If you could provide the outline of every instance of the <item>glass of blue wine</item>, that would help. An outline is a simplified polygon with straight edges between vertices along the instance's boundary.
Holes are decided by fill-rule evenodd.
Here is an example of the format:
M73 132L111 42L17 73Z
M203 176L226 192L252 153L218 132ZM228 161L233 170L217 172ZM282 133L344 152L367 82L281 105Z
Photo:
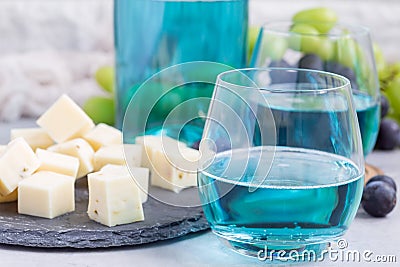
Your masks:
M320 23L313 21L306 23L296 23L289 21L278 21L265 24L261 29L251 62L251 67L290 67L320 70L334 73L344 76L350 80L362 137L364 156L368 155L372 150L375 144L379 128L380 112L380 91L378 78L369 30L363 26L355 25Z
M231 248L242 254L270 260L300 260L303 253L310 253L316 257L331 242L344 234L355 217L362 194L364 179L364 160L360 132L349 80L336 74L312 70L276 68L254 69L226 71L219 75L211 101L200 147L202 157L199 164L198 185L204 212L213 232Z

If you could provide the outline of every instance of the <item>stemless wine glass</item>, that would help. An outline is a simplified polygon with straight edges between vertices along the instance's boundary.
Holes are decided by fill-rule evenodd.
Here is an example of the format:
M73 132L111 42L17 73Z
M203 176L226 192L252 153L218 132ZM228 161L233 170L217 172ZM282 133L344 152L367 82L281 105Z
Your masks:
M305 252L316 256L332 241L343 235L354 218L361 199L364 176L364 161L360 134L349 80L336 74L312 70L298 69L271 68L267 69L245 69L225 72L219 75L211 102L200 148L201 154L198 179L199 193L206 217L214 233L233 249L243 254L271 259L299 260Z
M354 25L318 23L314 22L295 24L289 21L276 21L264 25L261 30L253 53L251 67L291 67L321 70L338 74L346 77L350 80L361 132L364 153L365 157L372 151L378 134L380 115L380 90L369 30L362 26Z

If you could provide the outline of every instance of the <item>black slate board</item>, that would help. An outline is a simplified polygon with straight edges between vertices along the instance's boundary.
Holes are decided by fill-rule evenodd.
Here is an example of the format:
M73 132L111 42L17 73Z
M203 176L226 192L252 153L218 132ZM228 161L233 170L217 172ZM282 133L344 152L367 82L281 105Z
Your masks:
M142 244L179 237L189 233L204 230L209 228L201 207L181 207L165 204L150 197L144 205L145 221L113 227L104 226L89 219L86 213L88 201L87 181L84 177L76 182L75 198L76 208L74 212L58 217L52 220L17 214L17 202L0 204L0 243L25 246L40 247L102 248ZM199 202L196 188L187 189L179 194L156 188L151 188L150 194L171 199L170 203L180 202L184 203L193 202Z

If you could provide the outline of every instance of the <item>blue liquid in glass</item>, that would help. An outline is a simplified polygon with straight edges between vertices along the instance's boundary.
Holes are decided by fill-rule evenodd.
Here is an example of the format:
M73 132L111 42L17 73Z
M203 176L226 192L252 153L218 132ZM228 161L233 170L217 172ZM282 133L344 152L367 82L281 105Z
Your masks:
M276 126L276 144L279 146L290 146L316 149L349 157L352 152L352 130L351 123L348 118L348 110L343 104L341 98L335 99L331 97L324 104L323 99L317 99L307 102L294 94L289 96L284 100L277 102L272 98L272 102L266 94L266 99L270 100L269 104ZM379 105L369 96L362 94L353 94L353 97L358 118L362 141L364 155L367 155L372 149L375 143L379 127ZM263 121L263 116L262 114L266 112L266 108L260 106L258 110L258 116L261 129L270 123ZM254 136L254 145L258 146L262 145L259 129ZM295 105L297 100L300 106ZM267 143L269 146L273 143Z
M247 152L240 150L230 150L218 154L212 164L207 168L199 173L198 181L200 198L203 204L204 211L213 231L227 240L234 247L245 250L253 249L255 254L267 245L269 249L294 249L303 248L308 244L322 243L342 235L349 226L355 215L361 199L363 184L363 174L353 162L344 157L324 152L314 150L289 147L277 147L270 171L266 177L257 177L257 165L260 158L260 152L268 147L255 147L250 150L250 155L247 159ZM239 168L235 170L235 165L241 165L242 160L249 160L245 170ZM260 186L254 191L255 186L254 181Z
M121 127L126 108L131 98L142 83L152 75L165 68L179 63L195 61L209 61L222 63L236 68L245 66L246 58L246 45L248 6L248 0L190 1L141 0L137 1L127 0L115 0L115 34L116 70L117 127ZM150 130L160 124L169 110L168 109L157 111L152 115L148 125ZM197 96L190 86L184 88L180 94L185 98ZM212 87L199 83L205 87L206 95L211 98ZM199 74L208 70L198 69ZM171 103L174 101L164 100Z
M357 94L353 94L353 97L357 112L358 119L359 123L363 146L364 156L368 155L374 147L377 137L379 128L380 112L380 107L378 102L373 100L373 98L368 96Z

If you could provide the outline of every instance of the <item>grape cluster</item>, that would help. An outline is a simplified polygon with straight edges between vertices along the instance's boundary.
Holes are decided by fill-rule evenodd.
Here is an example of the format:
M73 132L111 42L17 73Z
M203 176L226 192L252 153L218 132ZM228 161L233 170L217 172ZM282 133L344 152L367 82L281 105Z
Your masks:
M337 22L337 14L331 9L321 7L303 10L295 14L292 19L291 23L289 36L272 35L265 38L263 45L263 49L260 55L262 61L265 56L270 59L269 67L281 67L290 68L290 67L325 71L335 73L343 76L349 79L353 90L358 90L360 82L364 87L369 75L364 52L360 45L353 39L347 37L345 33L346 30L333 28ZM299 61L290 65L283 58L287 49L300 52L302 56ZM328 34L332 31L336 34L338 30L343 31L343 36L339 38L329 38ZM274 80L274 76L270 78ZM275 77L277 79L283 77Z
M400 63L391 64L387 64L384 59L381 49L375 44L374 47L374 53L379 77L382 96L381 99L381 122L375 149L384 150L391 150L399 146L400 146L400 129L399 125L400 121Z
M294 15L292 19L292 25L290 29L291 34L288 39L279 39L279 37L273 37L280 40L270 40L264 44L270 47L265 47L266 55L271 61L268 67L283 67L288 68L293 67L297 68L320 70L335 73L343 76L349 79L353 90L357 90L360 88L367 88L370 81L365 56L361 47L355 40L344 37L336 40L330 40L326 36L333 28L337 21L337 16L333 10L325 8L315 8L301 11ZM383 54L379 47L375 43L374 48L374 53L382 91L381 106L381 120L375 149L386 150L392 150L400 145L400 63L389 65L384 61ZM285 52L288 48L301 52L302 56L298 62L290 64L283 59ZM272 81L282 79L291 81L290 77L271 77ZM292 77L294 83L297 77ZM271 45L276 42L280 45Z

